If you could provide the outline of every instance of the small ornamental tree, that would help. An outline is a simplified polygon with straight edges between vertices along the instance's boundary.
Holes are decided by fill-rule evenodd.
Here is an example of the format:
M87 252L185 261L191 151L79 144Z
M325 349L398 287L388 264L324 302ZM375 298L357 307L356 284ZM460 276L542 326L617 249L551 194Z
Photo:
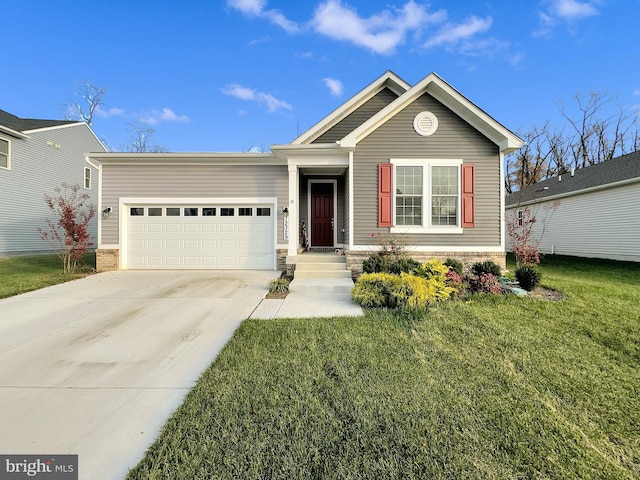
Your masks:
M534 265L540 263L540 255L539 246L548 225L554 213L560 204L557 201L543 207L545 217L538 219L538 209L533 209L528 206L516 209L514 213L506 218L506 229L510 238L511 246L518 267L525 265ZM534 227L536 223L540 224L539 232L534 231Z
M59 256L63 262L63 273L72 273L80 260L92 244L88 229L89 223L95 214L95 207L87 202L90 197L85 193L80 193L80 185L71 186L66 183L55 189L56 195L52 196L45 194L45 202L57 220L53 221L47 218L47 229L38 229L43 239L55 245Z

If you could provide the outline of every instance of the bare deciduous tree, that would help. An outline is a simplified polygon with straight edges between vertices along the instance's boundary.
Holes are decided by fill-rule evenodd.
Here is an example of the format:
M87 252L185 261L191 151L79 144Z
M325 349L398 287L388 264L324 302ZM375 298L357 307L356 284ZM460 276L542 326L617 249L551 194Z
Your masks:
M106 88L97 86L89 82L84 81L78 83L77 88L76 97L68 103L64 105L65 109L64 115L66 120L78 120L86 122L90 126L92 125L95 112L100 106L104 105L104 97L106 93Z
M130 130L133 134L129 145L123 147L123 151L142 153L148 152L159 153L168 152L168 148L164 145L152 144L151 139L155 132L154 128L147 127L137 123L130 126Z
M522 149L511 155L506 164L507 175L505 180L507 193L509 193L554 175L561 174L611 159L618 156L637 151L640 146L640 135L638 119L638 113L624 108L618 104L615 97L601 92L596 92L586 96L579 94L575 96L577 108L572 114L564 103L560 101L560 113L566 124L561 128L553 130L548 122L542 127L535 127L521 137L528 142Z

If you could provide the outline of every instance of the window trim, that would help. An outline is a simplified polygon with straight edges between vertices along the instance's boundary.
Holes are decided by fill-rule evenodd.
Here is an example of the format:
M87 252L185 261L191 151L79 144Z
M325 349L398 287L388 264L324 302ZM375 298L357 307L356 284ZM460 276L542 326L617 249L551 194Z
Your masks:
M91 190L92 188L92 172L90 167L85 166L84 169L84 176L83 181L84 189L87 190ZM88 187L87 185L87 180L89 185ZM88 172L88 177L87 175Z
M6 166L4 166L0 164L0 169L11 170L11 140L8 139L4 137L0 137L0 140L3 141L7 142L7 147L6 162L7 162ZM0 154L0 155L4 155L5 154Z
M409 234L413 233L422 234L426 233L435 234L462 234L464 230L461 225L462 219L461 191L462 159L411 159L401 158L395 159L389 159L393 169L392 180L392 213L393 225L390 229L390 233L402 233ZM396 169L399 165L400 167L409 166L419 166L423 168L423 172L422 179L423 183L422 206L422 225L396 225L396 185L397 173ZM447 226L432 225L432 166L453 167L457 167L458 174L457 189L456 216L457 226Z

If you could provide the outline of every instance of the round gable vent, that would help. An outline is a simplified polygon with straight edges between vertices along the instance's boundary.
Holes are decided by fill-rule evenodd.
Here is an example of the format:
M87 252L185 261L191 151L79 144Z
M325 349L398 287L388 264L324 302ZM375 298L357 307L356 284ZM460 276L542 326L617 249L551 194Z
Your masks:
M438 126L438 122L437 118L432 112L425 111L416 115L414 122L414 128L417 133L423 136L429 136L436 132Z

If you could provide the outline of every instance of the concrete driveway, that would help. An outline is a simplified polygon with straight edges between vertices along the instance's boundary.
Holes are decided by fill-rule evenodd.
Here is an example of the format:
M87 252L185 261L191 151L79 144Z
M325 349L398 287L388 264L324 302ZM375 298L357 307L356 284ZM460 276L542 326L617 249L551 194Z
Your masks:
M171 413L180 403L204 369L210 364L244 319L248 318L267 292L267 282L278 276L280 272L264 271L187 272L179 271L120 271L101 274L0 301L0 454L79 454L79 479L120 479L137 463Z

